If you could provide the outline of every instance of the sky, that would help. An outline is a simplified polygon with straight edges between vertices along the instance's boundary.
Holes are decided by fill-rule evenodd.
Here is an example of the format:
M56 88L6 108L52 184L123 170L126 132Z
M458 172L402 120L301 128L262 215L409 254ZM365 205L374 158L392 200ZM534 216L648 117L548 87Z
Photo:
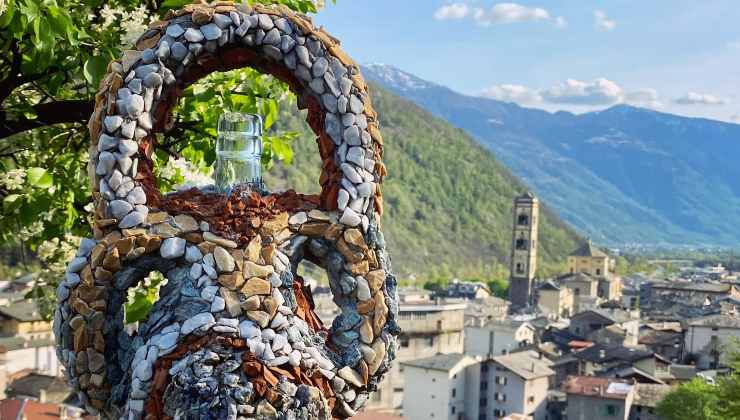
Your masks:
M703 117L740 123L740 11L737 0L553 0L506 2L486 0L337 0L336 4L330 3L315 17L315 21L340 40L345 51L361 64L379 63L390 64L424 79L466 94L493 98L551 111L564 110L581 113L624 103L692 117Z

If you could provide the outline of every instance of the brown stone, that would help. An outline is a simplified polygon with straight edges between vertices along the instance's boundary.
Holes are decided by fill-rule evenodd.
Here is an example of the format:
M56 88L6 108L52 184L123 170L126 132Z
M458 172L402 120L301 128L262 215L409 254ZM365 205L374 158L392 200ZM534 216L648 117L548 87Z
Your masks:
M271 297L266 297L262 302L263 307L266 312L270 315L270 319L274 317L278 309L278 305L276 301L270 296Z
M375 353L375 357L372 363L368 365L370 375L375 375L378 369L384 360L386 355L386 348L385 343L380 337L374 341L372 348Z
M163 238L171 238L177 236L181 233L180 229L173 226L169 223L165 222L163 223L156 224L152 226L152 233Z
M247 311L246 316L251 320L256 322L261 328L266 328L269 323L270 319L267 313L263 311Z
M113 274L109 271L107 270L102 267L96 267L94 276L97 281L102 282L106 282L113 278Z
M263 259L263 261L267 262L271 262L274 255L275 249L276 251L276 245L273 243L271 243L261 249L261 255Z
M350 264L348 268L349 268L350 272L351 272L356 275L365 275L369 270L369 266L367 260L362 261Z
M191 232L189 233L188 233L183 236L186 241L187 241L194 244L198 244L204 241L201 233L197 232Z
M225 302L225 307L230 316L235 318L242 314L241 305L237 293L226 288L220 288L220 294L223 298Z
M375 302L372 298L368 300L358 302L357 309L358 313L364 315L369 313L373 311L375 306Z
M88 285L90 286L94 284L94 278L92 270L90 265L88 265L84 267L80 273L81 281L83 284Z
M269 281L257 277L249 278L241 289L242 293L244 293L247 297L255 295L269 295L271 291L271 286Z
M106 301L102 299L101 299L94 301L91 306L90 304L91 309L93 309L97 311L104 311L106 308Z
M344 233L343 237L346 242L361 249L365 249L367 246L365 242L364 238L361 232L357 229L351 228L353 229L347 229Z
M228 289L232 290L236 290L244 285L244 275L240 272L236 271L234 272L220 275L218 278L218 282L223 286Z
M175 216L175 222L184 233L194 232L199 230L199 224L192 216L184 214L179 215Z
M134 228L132 229L123 229L123 236L129 237L132 236L136 237L137 236L143 235L147 233L146 229L142 228Z
M216 235L210 232L203 232L203 239L210 242L223 247L232 249L237 248L237 243L233 241Z
M315 209L313 210L312 210L308 213L308 217L313 220L328 222L330 221L330 216L325 212L321 210Z
M209 8L198 8L193 11L192 18L193 22L197 25L204 25L208 23L212 20L213 14L213 10Z
M169 216L170 215L166 212L158 212L154 213L149 213L147 217L147 223L151 225L162 223L166 221Z
M360 326L359 332L361 341L366 344L371 344L374 338L373 331L373 327L371 324L370 318L364 317L363 321Z
M112 248L107 254L102 263L103 267L107 270L114 272L120 270L121 266L119 252L117 248Z
M106 289L104 286L94 286L80 285L76 290L79 298L87 302L92 302L98 299L105 297L105 293Z
M236 250L231 250L230 253L232 256L235 262L237 271L243 271L244 259L244 251L240 249L234 249Z
M149 253L157 250L161 247L162 238L158 236L155 236L150 238L145 247L146 252Z
M346 260L352 263L357 263L363 260L363 253L358 251L353 250L345 241L342 237L336 243L337 250L344 256Z
M105 371L103 371L103 372L90 375L90 385L91 385L97 388L102 387L104 380L105 376L104 378Z
M125 50L121 62L123 66L123 71L125 74L129 72L132 66L138 61L142 54L142 51L130 50Z
M331 224L324 233L324 238L330 241L334 241L341 235L342 231L342 226L338 224Z
M197 245L199 250L200 250L203 255L206 255L213 252L216 246L217 245L211 242L201 242L201 243Z
M141 39L137 42L136 46L137 50L141 51L145 50L149 48L152 48L157 45L158 42L161 37L161 36L160 32L148 38L142 39Z
M267 236L273 236L282 230L288 228L288 224L289 214L286 212L282 212L276 216L271 219L264 221L262 225L260 233Z
M261 302L259 296L255 295L246 299L246 300L241 306L244 311L254 311L259 309L261 304Z
M135 247L136 239L135 237L129 237L127 238L118 240L114 245L118 252L119 256L123 255L124 256L126 255Z
M299 228L299 232L304 235L315 237L324 235L328 228L329 228L329 224L326 222L306 222Z
M384 270L375 270L367 273L365 277L367 280L373 295L381 288L385 281L386 274Z
M69 322L70 327L74 330L76 330L84 326L85 326L85 322L84 317L80 315L76 315L76 316L72 318Z
M249 243L245 249L245 257L246 259L255 263L260 263L261 248L262 250L261 243L261 239L260 235L255 236Z
M91 266L96 267L101 264L102 260L105 255L106 247L104 243L98 243L93 249L91 253Z
M99 228L104 229L111 226L115 225L119 222L118 221L117 219L100 219L96 221L96 224Z
M253 262L249 261L245 261L244 266L244 274L246 278L257 277L264 278L275 271L272 265L258 265Z
M289 228L285 228L276 235L273 237L274 243L279 244L277 245L281 244L292 237L293 233Z
M358 365L358 372L362 378L364 384L368 384L370 374L369 373L369 368L367 364L364 360L361 360Z
M93 345L96 351L101 352L105 352L105 341L102 333L100 330L96 330L94 336Z
M74 311L81 315L86 316L91 312L91 310L87 303L78 298L75 298L71 300L71 304Z
M375 304L373 323L373 330L376 336L379 336L387 320L388 309L385 303L385 298L383 293L380 290L375 296Z
M122 238L123 236L119 231L115 230L107 234L102 242L103 242L106 246L114 243Z

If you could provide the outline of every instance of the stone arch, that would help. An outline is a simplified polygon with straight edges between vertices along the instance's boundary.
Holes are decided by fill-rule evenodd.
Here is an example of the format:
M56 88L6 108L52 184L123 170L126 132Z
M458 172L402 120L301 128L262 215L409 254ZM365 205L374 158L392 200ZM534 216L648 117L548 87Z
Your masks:
M220 1L212 5L196 4L168 14L165 21L155 23L119 61L112 62L96 97L95 111L89 122L91 140L89 171L96 207L93 239L84 239L57 292L60 303L54 319L57 353L87 409L108 418L169 417L179 407L166 407L166 399L179 401L190 393L169 387L175 377L182 381L178 367L218 351L221 369L241 361L243 372L236 382L251 390L246 400L267 411L273 397L300 403L284 406L294 417L350 417L363 405L395 358L397 301L396 286L378 222L382 213L381 183L386 171L382 163L382 139L367 88L355 63L340 50L338 41L312 25L311 20L284 7L247 6ZM265 197L229 198L242 212L230 221L213 223L202 210L216 204L205 195L161 194L155 187L151 154L157 146L155 134L171 128L171 112L185 87L207 74L247 66L272 75L288 84L308 111L308 122L316 134L322 161L321 196L312 197L292 192ZM163 322L151 315L132 339L122 337L121 300L130 286L152 270L167 271L169 289L153 311L175 314ZM334 299L343 312L326 329L313 311L310 291L295 273L296 265L305 257L327 269ZM178 312L178 308L196 308L206 300L211 309ZM235 380L224 375L215 382ZM299 392L302 386L319 392ZM271 382L278 374L288 379Z

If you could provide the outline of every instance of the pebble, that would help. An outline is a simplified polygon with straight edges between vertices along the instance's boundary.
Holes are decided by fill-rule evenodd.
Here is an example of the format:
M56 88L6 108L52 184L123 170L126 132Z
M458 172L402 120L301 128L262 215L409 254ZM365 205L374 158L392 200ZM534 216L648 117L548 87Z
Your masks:
M223 311L225 308L225 301L222 297L218 296L215 296L213 300L211 307L211 312L215 313L218 312Z
M359 166L363 166L365 157L365 150L360 147L349 147L346 158L347 161L354 163Z
M353 146L357 146L361 145L361 141L359 128L355 124L345 129L343 136L344 140L346 141L348 145Z
M364 386L363 381L361 376L349 366L345 366L336 373L347 382L358 388Z
M167 35L173 38L177 38L181 36L185 31L179 24L171 24L167 27L166 31L166 35Z
M360 114L362 113L364 109L364 105L362 101L356 95L352 95L350 99L350 107L351 111L355 114Z
M113 217L120 220L122 218L133 210L133 206L126 201L122 200L112 200L109 205L109 209Z
M108 135L104 133L102 133L99 138L98 146L98 150L102 152L103 151L111 149L118 145L118 139L114 137Z
M213 17L213 22L221 29L227 29L232 23L232 19L228 16L222 14L216 13Z
M134 211L125 216L121 221L118 226L119 228L123 229L127 229L132 228L141 224L145 221L146 215L137 211Z
M205 39L210 41L219 39L222 34L222 29L214 23L210 23L201 27L200 29Z
M233 241L220 237L210 232L203 232L203 240L208 241L224 247L233 249L237 248L237 243Z
M327 59L323 57L319 57L314 63L312 67L312 74L314 78L323 77L324 73L328 70L329 63Z
M122 124L121 129L121 135L125 138L129 139L133 138L135 132L136 126L136 121L127 121Z
M163 258L170 259L178 258L182 256L185 252L186 240L181 238L173 237L175 238L168 238L163 241L160 248L160 254Z
M234 271L235 267L235 263L234 259L230 253L223 248L218 245L214 250L213 254L217 268L218 268L219 272L230 272Z
M240 336L246 339L250 339L261 335L260 330L255 324L254 322L250 321L242 321L239 325Z
M359 225L362 221L361 218L355 211L348 207L346 207L343 212L341 217L339 221L343 224L354 227Z
M189 28L185 31L184 36L184 38L188 41L192 43L198 43L204 40L204 38L205 38L203 34L200 30L193 28Z
M188 53L188 49L184 44L180 42L177 42L172 45L171 50L171 54L172 58L176 60L181 61L185 58Z
M67 272L70 273L76 273L82 270L82 269L87 263L87 259L83 257L77 257L72 260L69 264L67 268Z
M350 198L350 194L345 190L341 188L338 194L338 207L340 211L343 211L346 207L348 203Z
M262 29L266 31L271 29L274 27L274 23L272 20L269 15L264 14L260 14L258 17L258 21L259 25Z
M196 263L191 266L189 273L189 277L193 280L197 280L202 276L203 268L201 264Z
M113 116L109 116L105 117L104 121L104 125L107 132L112 134L120 127L123 122L123 118L119 116L115 115Z
M187 320L183 323L180 331L181 335L185 335L189 334L195 330L204 326L215 323L215 319L210 312L204 312L196 315Z
M98 159L98 163L96 167L96 174L102 176L103 176L111 172L116 162L115 156L109 152L105 151L99 155Z
M146 195L142 187L136 185L129 193L126 198L128 202L134 205L145 204L146 202Z
M202 260L203 256L201 252L198 247L194 246L188 246L186 250L185 257L188 262L194 263L199 261Z
M133 140L121 140L118 147L119 152L124 156L130 157L138 152L138 143Z
M280 45L281 43L281 37L279 32L278 29L274 28L267 32L263 40L263 44L276 45Z

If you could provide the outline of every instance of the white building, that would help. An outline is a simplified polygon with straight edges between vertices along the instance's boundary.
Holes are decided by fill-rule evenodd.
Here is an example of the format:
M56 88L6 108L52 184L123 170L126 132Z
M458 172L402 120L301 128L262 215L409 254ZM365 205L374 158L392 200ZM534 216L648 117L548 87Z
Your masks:
M555 373L550 368L551 362L532 351L524 351L478 361L462 354L437 355L427 358L402 363L406 380L406 391L404 395L404 417L410 420L435 419L448 419L452 420L467 419L489 420L500 419L513 414L521 414L525 418L532 420L546 420L546 399L551 380Z
M724 314L718 314L695 319L691 322L685 335L685 351L688 356L695 358L696 366L700 369L709 369L719 367L727 364L725 346L730 343L732 338L740 338L740 317L734 315Z
M524 347L534 343L536 329L532 325L525 321L520 321L509 319L503 320L492 320L481 326L470 325L465 328L465 354L472 356L491 357L505 354L519 350Z

